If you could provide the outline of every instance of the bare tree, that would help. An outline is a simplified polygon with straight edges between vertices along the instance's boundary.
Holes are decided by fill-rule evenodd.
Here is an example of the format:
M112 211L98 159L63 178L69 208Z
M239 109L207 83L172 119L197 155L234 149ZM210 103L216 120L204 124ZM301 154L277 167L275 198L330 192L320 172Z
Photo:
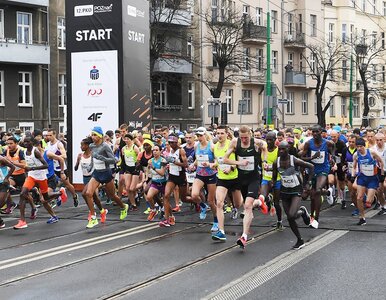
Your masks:
M308 68L307 76L308 75L316 81L315 89L318 124L325 128L326 123L326 113L330 106L332 100L336 95L331 96L324 104L323 101L325 90L329 88L329 83L335 83L339 81L339 70L341 70L341 62L344 57L344 49L343 44L338 41L334 43L329 43L325 45L317 44L318 45L310 44L305 46L310 56L304 57Z

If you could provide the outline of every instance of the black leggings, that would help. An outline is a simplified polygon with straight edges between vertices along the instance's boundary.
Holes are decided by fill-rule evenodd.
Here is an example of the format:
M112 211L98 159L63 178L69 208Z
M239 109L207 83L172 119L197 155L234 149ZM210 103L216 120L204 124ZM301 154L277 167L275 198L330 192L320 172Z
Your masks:
M303 212L299 210L301 199L302 199L300 194L285 194L281 193L282 204L285 212L287 216L290 227L293 232L298 239L299 241L301 238L301 236L297 226L296 219L300 217L301 216Z

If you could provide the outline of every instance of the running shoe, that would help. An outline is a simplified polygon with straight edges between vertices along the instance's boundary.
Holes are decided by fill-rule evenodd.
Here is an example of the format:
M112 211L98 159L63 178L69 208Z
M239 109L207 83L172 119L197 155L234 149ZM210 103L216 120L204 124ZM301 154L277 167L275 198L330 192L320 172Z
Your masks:
M159 214L159 219L162 220L163 220L165 214L164 210L161 210Z
M295 245L293 247L294 250L298 250L304 247L305 245L304 241L301 239L299 239Z
M31 211L30 219L36 219L38 210L37 208L33 209Z
M148 207L147 208L143 213L147 215L149 215L150 211L151 213L151 209L152 208Z
M332 188L330 188L328 189L329 193L327 196L327 201L329 205L333 205L334 203L333 192Z
M3 220L1 218L0 221L0 228L4 228L5 226L5 224Z
M102 209L102 211L100 213L100 219L101 223L105 223L106 221L106 217L108 213L108 210L106 209Z
M360 218L359 223L358 221L357 225L362 226L367 224L366 220L364 218Z
M280 231L280 232L284 231L284 227L282 223L283 222L278 221L276 224L276 229L275 227L276 231Z
M45 223L49 224L53 224L58 222L59 220L60 219L56 216L51 216L51 218L47 220L47 222Z
M346 201L343 200L341 204L341 209L346 209L347 205L346 206Z
M245 248L247 242L246 239L242 236L237 240L236 244L240 246L239 247L242 249L246 249Z
M262 213L266 215L267 213L268 215L268 206L266 204L264 198L265 200L264 196L260 195L259 198L261 202L260 208Z
M227 213L231 213L232 211L232 207L227 205L225 211Z
M231 214L231 219L235 220L236 218L237 220L238 214L238 209L237 208L233 208Z
M213 222L213 224L211 228L211 232L215 232L219 231L218 222Z
M158 223L159 227L170 227L170 224L168 220L164 220Z
M311 219L309 214L305 206L302 206L298 209L302 211L302 217L305 224L305 225L309 226L311 222Z
M374 210L378 210L380 207L380 203L376 201L374 206L373 209Z
M212 234L212 240L222 241L225 242L226 240L226 235L219 230L216 233Z
M371 206L372 204L368 202L365 203L365 208L371 208Z
M67 190L63 187L61 187L59 191L60 191L61 195L60 195L62 202L62 203L66 203L66 202L68 198L66 191Z
M75 196L73 198L73 203L74 207L78 207L79 203L78 196L76 193Z
M86 226L87 229L90 229L96 226L97 224L98 226L98 221L95 215L93 216L92 216L88 222L88 224Z
M53 200L51 201L50 204L51 208L55 208L57 205L58 199L61 197L59 197L55 200L57 201ZM60 201L60 205L59 206L61 205L61 199Z
M176 206L171 210L176 213L178 212L181 212L180 206Z
M206 219L207 211L208 208L206 204L205 205L204 203L205 207L200 206L201 209L199 217L201 220L205 220Z
M336 203L339 204L341 204L343 200L342 199L342 198L338 196L336 199Z
M245 212L243 211L241 212L240 213L240 218L243 219L245 215Z
M148 221L153 221L155 217L158 213L158 211L154 209L155 210L151 210L147 218Z
M28 226L26 222L26 221L19 220L19 222L13 227L15 230L27 228Z
M378 215L385 215L386 213L386 208L382 207L380 211L379 210Z
M108 205L112 205L112 203L113 203L111 199L107 198L105 204Z
M352 216L358 216L359 214L359 209L357 208L352 212Z
M56 198L56 204L54 204L56 206L52 206L54 205L52 203L51 206L53 208L57 206L60 207L62 203L62 201L61 196L60 196Z
M315 228L313 229L318 229L319 223L318 221L313 218L311 218L310 223L310 227Z
M124 208L122 210L121 208L120 215L120 220L124 220L127 216L128 211L129 207L129 205L128 204L124 204Z
M129 205L129 211L138 211L138 207L135 205Z
M276 215L276 210L274 205L271 201L271 203L269 211L270 216L273 217Z
M175 217L174 216L170 216L168 220L168 223L172 226L176 225L175 224Z

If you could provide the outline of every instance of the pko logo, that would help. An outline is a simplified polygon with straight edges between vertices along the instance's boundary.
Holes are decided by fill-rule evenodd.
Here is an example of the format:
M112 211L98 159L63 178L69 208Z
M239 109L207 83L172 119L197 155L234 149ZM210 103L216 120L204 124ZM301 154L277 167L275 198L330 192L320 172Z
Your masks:
M99 79L99 70L95 68L97 67L95 66L94 65L92 70L90 70L90 78L91 80L95 80Z
M76 17L85 16L89 16L93 15L94 11L94 6L92 5L81 5L79 6L75 6L74 9L74 16Z

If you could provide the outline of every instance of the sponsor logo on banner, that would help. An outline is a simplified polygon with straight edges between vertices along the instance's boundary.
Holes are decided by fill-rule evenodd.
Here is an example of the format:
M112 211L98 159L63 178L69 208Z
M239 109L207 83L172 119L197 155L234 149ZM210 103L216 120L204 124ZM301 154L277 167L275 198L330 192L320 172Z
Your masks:
M129 17L130 16L135 17L139 17L144 18L145 16L145 12L133 6L129 5L128 5L127 9Z
M91 16L95 13L107 13L112 12L113 8L113 4L107 5L106 6L102 5L94 5L90 4L92 5L83 5L75 6L74 9L74 16L77 17L87 16Z
M93 30L95 29L89 30L90 29L82 30L77 30L75 34L76 34L76 41L80 42L81 41L103 40L110 40L111 38L112 28L106 28L104 29L99 29Z
M130 30L128 32L128 40L131 41L136 42L142 44L146 43L145 42L145 34L138 32Z
M103 91L102 89L94 89L90 88L88 91L87 96L96 97L102 95Z
M79 5L74 7L74 16L76 17L85 16L89 16L93 15L93 5Z
M95 122L96 122L102 117L103 113L101 112L95 112L97 113L92 113L88 118L88 120Z
M95 80L99 79L99 74L100 76L99 70L95 67L97 66L93 66L93 69L90 70L90 78L91 80Z

